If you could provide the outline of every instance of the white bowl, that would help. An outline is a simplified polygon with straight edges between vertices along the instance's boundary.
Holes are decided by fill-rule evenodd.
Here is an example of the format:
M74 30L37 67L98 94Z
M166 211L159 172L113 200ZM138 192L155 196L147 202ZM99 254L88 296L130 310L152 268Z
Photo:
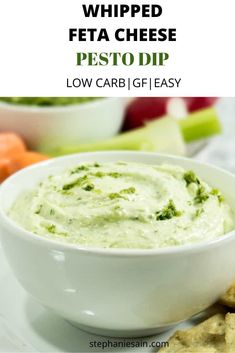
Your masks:
M48 175L59 172L78 163L94 161L102 162L123 160L153 164L166 163L176 164L188 169L192 169L210 184L220 189L235 210L235 176L223 170L185 158L138 152L98 152L67 156L44 162L20 171L5 181L0 189L0 215L1 237L4 251L17 278L24 288L44 305L74 324L86 330L103 335L120 336L141 336L155 333L186 319L206 308L215 302L235 278L235 232L195 245L187 245L161 249L142 250L126 249L90 249L43 238L22 229L7 216L7 211L18 195L23 191L31 188Z
M79 142L97 140L111 137L118 133L122 125L124 117L125 102L124 98L118 97L113 98L104 98L85 103L63 106L39 107L26 105L5 103L0 101L0 130L5 130L14 131L20 134L28 143L31 147L45 150L59 146L78 144Z

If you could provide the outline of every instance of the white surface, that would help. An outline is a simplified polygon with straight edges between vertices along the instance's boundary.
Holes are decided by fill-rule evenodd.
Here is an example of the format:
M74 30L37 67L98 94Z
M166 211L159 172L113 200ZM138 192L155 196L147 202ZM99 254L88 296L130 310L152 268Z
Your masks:
M235 72L234 67L235 58L234 41L234 23L235 4L234 0L227 0L223 3L219 0L199 0L195 1L181 0L176 1L166 0L160 2L163 8L163 13L161 17L157 18L126 17L122 18L85 18L81 9L82 1L72 0L68 1L64 0L43 0L39 1L23 0L8 0L1 3L0 38L1 46L0 69L0 96L8 96L78 96L92 95L113 96L159 95L172 96L192 96L197 95L234 96L235 92L234 79ZM133 52L137 55L139 51L152 52L167 51L171 56L164 67L156 67L150 66L140 67L136 64L128 67L122 66L76 66L76 52ZM182 83L180 88L157 88L149 91L147 86L133 89L111 87L100 88L94 87L66 88L66 77L92 78L133 77L182 77ZM161 28L177 27L177 42L118 42L114 40L114 31L119 27L128 28ZM110 36L110 41L78 42L80 41L68 42L68 28L84 28L107 28ZM156 3L156 0L139 0L138 3ZM110 0L105 0L101 3L110 3ZM116 0L115 3L122 3L122 0ZM95 0L91 3L100 3Z
M179 165L187 169L192 169L210 184L220 189L233 208L235 208L235 200L230 190L235 188L235 177L218 169L185 158L137 152L103 152L74 155L56 159L25 169L11 177L1 186L0 193L1 202L0 214L3 248L16 276L27 291L43 303L68 320L89 328L93 332L101 332L102 334L135 337L157 332L164 326L168 326L188 318L214 303L229 286L235 276L235 241L234 232L208 243L200 243L193 246L189 245L166 249L137 250L113 249L82 250L73 245L49 240L28 233L9 220L5 213L20 192L30 188L47 175L72 167L79 162L133 161L143 163L167 163Z

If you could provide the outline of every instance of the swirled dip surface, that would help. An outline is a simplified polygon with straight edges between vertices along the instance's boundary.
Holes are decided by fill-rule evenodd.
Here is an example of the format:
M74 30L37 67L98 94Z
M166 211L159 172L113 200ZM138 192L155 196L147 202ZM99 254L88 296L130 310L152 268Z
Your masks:
M214 189L201 180L194 172L185 170L180 167L169 165L163 165L157 166L119 162L100 164L96 163L79 165L59 175L50 176L31 191L20 196L16 201L9 212L9 216L24 228L38 235L80 245L105 248L155 248L180 245L208 240L222 235L234 228L233 214L229 206L225 201L219 190Z

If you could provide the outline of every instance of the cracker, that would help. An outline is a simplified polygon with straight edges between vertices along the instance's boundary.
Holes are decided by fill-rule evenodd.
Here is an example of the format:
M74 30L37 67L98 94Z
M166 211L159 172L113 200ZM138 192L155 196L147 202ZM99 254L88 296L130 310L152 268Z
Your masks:
M170 338L169 343L169 347L162 348L159 352L164 353L223 353L226 351L225 334L225 320L223 314L216 314L207 320L196 326L191 329L183 331L178 331Z
M219 302L222 304L232 308L235 308L235 281L232 285L224 295L220 298Z
M228 313L225 315L219 313L206 320L200 324L188 330L182 331L178 331L170 338L169 343L169 347L163 348L158 352L165 353L235 353L235 314Z
M235 351L235 314L232 314L228 313L225 318L225 338L227 351L225 352L234 353Z

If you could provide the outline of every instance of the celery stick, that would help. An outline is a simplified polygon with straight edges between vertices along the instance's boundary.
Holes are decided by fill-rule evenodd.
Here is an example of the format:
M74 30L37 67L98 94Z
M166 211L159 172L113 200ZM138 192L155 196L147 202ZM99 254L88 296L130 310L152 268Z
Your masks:
M164 117L164 118L152 121L144 127L120 134L112 138L106 140L72 146L63 146L52 151L45 151L54 156L82 152L105 150L131 150L154 151L170 153L174 153L180 155L185 155L185 144L178 124L175 119L168 117Z
M190 114L187 118L179 120L178 122L182 132L185 142L189 142L206 137L216 134L221 133L222 129L220 121L214 108L209 108L207 109L200 110Z
M192 113L187 118L180 120L176 120L170 117L165 117L149 122L144 127L123 133L109 139L90 143L86 143L70 146L68 145L52 150L45 149L42 151L53 156L63 155L73 153L106 150L132 150L153 151L183 155L185 154L185 142L190 142L198 139L207 137L215 134L221 132L221 125L214 108L209 108Z

